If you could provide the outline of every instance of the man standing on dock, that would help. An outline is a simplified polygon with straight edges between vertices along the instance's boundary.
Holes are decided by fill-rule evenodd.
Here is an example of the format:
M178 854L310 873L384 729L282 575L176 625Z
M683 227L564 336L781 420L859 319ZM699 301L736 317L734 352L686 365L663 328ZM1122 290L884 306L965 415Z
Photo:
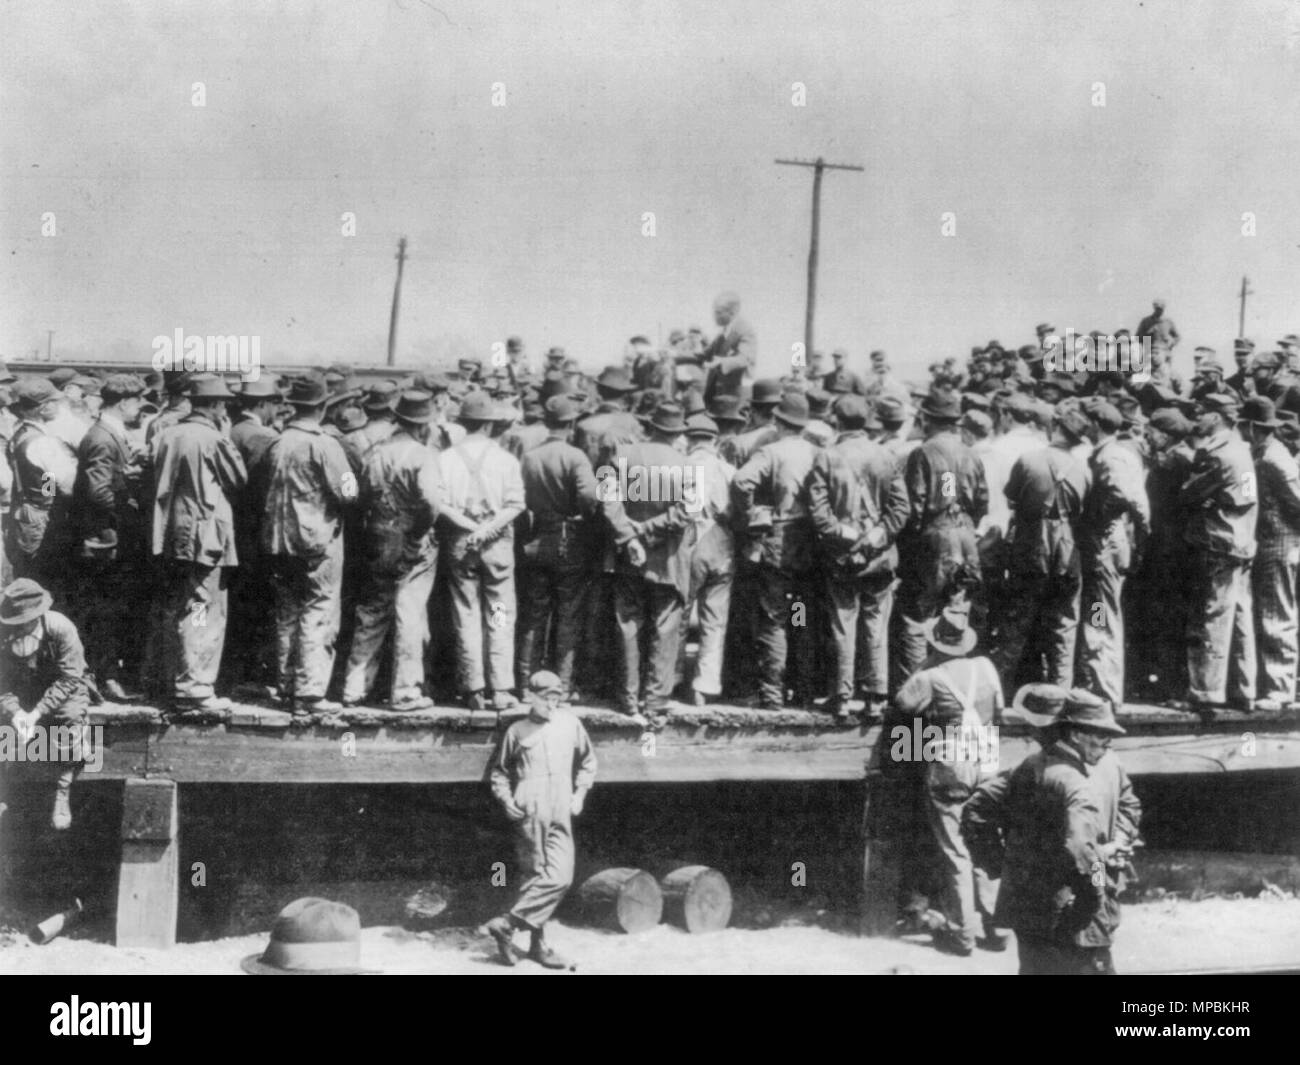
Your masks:
M516 931L528 930L532 938L528 957L547 968L562 969L575 967L546 944L544 929L573 882L574 862L572 818L581 814L586 796L595 782L597 764L591 741L578 716L560 708L564 687L558 675L544 671L533 674L528 681L529 716L509 726L490 765L491 792L514 825L519 864L524 878L516 901L506 913L490 921L486 927L496 942L502 962L512 967L519 957L512 938Z

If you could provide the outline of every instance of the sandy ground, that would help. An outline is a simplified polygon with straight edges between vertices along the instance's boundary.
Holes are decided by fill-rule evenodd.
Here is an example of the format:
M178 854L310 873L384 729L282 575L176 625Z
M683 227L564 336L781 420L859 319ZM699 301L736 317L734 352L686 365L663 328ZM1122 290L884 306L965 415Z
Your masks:
M732 929L694 937L664 924L633 937L556 924L550 934L552 945L579 963L579 972L595 974L802 974L945 973L1013 974L1017 968L1014 943L1004 955L980 951L966 960L939 954L923 939L867 939L804 924L757 930ZM1300 899L1263 897L1254 899L1163 900L1126 906L1115 952L1117 968L1126 973L1243 966L1300 966ZM170 951L122 949L89 939L60 938L42 947L33 946L24 936L0 931L0 972L61 974L98 973L127 974L240 973L239 959L264 949L265 934L178 945ZM535 975L546 972L528 961L511 970L498 964L489 941L466 929L414 934L396 926L363 929L362 964L389 974L452 974Z

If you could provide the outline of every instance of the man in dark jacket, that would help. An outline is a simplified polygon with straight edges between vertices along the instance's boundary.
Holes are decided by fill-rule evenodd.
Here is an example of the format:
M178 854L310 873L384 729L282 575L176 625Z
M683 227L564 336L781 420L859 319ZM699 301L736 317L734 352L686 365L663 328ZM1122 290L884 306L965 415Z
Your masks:
M1015 703L1020 715L1036 727L1049 730L1044 748L979 788L962 810L962 833L976 865L993 878L1002 877L995 922L1016 932L1021 975L1114 974L1111 946L1120 918L1119 904L1142 811L1123 767L1109 750L1112 737L1123 734L1109 703L1077 688L1038 708Z

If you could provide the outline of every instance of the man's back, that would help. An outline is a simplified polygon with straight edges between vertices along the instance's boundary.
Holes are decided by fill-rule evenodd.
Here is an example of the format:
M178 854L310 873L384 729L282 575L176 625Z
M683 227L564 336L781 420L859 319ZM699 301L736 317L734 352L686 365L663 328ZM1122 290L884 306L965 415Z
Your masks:
M294 421L290 424L270 448L265 520L261 527L262 547L269 554L308 558L321 555L340 532L343 504L356 496L356 479L338 440L315 423Z
M232 499L246 484L245 467L233 443L203 416L193 413L161 432L154 438L155 498L152 527L152 552L170 559L200 563L209 566L233 566L237 564Z

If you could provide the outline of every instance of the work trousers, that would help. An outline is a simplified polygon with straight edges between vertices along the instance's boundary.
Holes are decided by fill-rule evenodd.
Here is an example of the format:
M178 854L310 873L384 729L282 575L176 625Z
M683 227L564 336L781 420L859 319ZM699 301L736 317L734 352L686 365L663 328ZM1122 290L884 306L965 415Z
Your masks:
M85 648L87 668L101 686L109 679L125 680L132 684L140 668L147 627L136 622L149 610L142 594L147 587L142 567L121 561L95 560L80 560L76 570L82 597L68 605L77 607L73 616Z
M1188 669L1190 678L1189 695L1195 701L1222 704L1230 696L1235 700L1254 699L1257 668L1252 608L1251 561L1221 555L1199 554L1192 557L1196 572L1196 585L1188 619Z
M898 679L909 677L919 668L927 656L926 623L940 612L948 586L959 567L964 566L977 579L981 572L978 545L970 517L963 511L932 516L921 531L907 531L899 540L900 564L897 606L901 621L898 630Z
M644 579L638 575L618 573L615 582L615 611L623 649L623 689L619 707L626 713L636 712L643 690L647 709L651 713L659 713L666 709L672 690L683 614L683 600L674 586Z
M778 709L784 707L787 665L789 659L797 660L807 655L809 627L808 603L800 597L807 584L806 575L788 573L772 566L761 565L758 577L759 612L758 616L759 688L761 702L765 708Z
M437 550L429 547L411 569L396 575L369 574L362 580L355 606L353 630L342 695L345 702L360 702L370 695L378 677L384 644L391 630L393 635L390 699L395 706L423 696L425 654L430 640L429 605L437 568Z
M947 921L947 928L964 947L973 948L982 925L991 926L997 900L998 882L990 879L984 871L975 867L960 830L962 804L975 792L973 788L960 790L951 786L927 789L926 817L940 854L942 889L940 896L940 909Z
M1037 573L1013 572L1007 586L1007 606L1000 623L1000 644L994 660L1007 691L1017 687L1021 679L1032 682L1040 679L1067 688L1073 687L1077 636L1079 627L1081 596L1080 582L1077 576L1062 577ZM1046 677L1042 678L1038 660L1047 658Z
M517 859L523 879L518 898L509 912L516 923L538 932L549 921L573 882L575 853L571 822L569 818L549 817L542 814L530 814L515 824Z
M844 701L853 697L855 687L869 694L884 697L888 692L888 632L896 584L892 574L875 574L864 577L851 577L832 567L827 570L825 579L830 633L834 647L836 664L834 697Z
M230 587L228 651L222 669L222 683L233 686L242 683L271 684L275 675L275 609L268 568L259 556L247 557L242 553L239 567L233 572Z
M1020 964L1019 975L1116 975L1110 947L1082 947L1071 944L1061 944L1051 940L1039 938L1017 932L1017 944Z
M1297 673L1297 602L1296 593L1297 573L1300 568L1300 544L1289 540L1274 544L1261 544L1253 566L1252 579L1260 671L1258 697L1289 703L1295 700Z
M516 607L513 543L508 539L498 540L480 552L465 550L461 537L452 543L452 560L449 573L453 629L456 639L459 683L465 693L480 692L489 687L496 693L510 692L516 685L514 666Z
M734 561L730 555L714 557L698 550L692 561L689 603L698 605L699 640L693 690L711 696L721 695L726 636L731 602Z
M227 572L225 568L186 561L168 560L164 567L164 589L161 628L164 640L163 660L172 682L172 695L178 699L201 699L213 696L225 642L227 615Z
M341 616L341 591L343 556L343 539L336 535L322 556L309 559L286 555L274 556L270 559L272 588L275 596L277 672L281 698L318 699L325 697L330 683Z
M589 596L590 576L587 566L533 564L528 566L521 581L522 605L516 663L516 676L522 685L535 672L553 662L553 670L560 679L566 691L572 691L576 655ZM546 653L553 634L554 657Z
M1083 554L1082 631L1080 663L1083 685L1118 708L1124 704L1125 635L1122 596L1127 568L1128 548L1120 533L1110 537L1094 551L1088 551Z

